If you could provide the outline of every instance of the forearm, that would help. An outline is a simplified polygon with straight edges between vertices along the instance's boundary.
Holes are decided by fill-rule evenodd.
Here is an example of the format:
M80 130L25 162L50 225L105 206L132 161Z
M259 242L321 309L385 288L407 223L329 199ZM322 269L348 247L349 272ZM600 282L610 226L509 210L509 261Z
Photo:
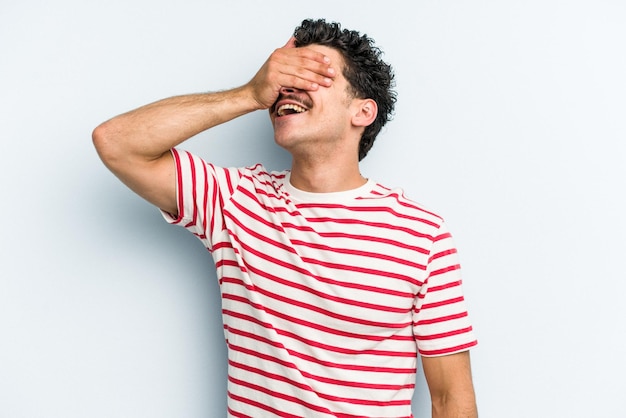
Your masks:
M319 52L305 48L295 48L295 41L292 37L285 46L275 51L251 80L242 87L222 92L173 97L150 104L116 117L98 126L93 133L93 141L101 157L109 167L133 165L135 161L149 162L164 156L172 148L189 138L205 130L255 110L268 108L277 100L281 87L286 86L304 90L316 90L321 86L330 86L335 73L328 58Z
M471 372L469 351L438 357L422 357L422 362L431 397L433 418L474 418L478 417Z
M179 96L161 100L113 118L96 128L93 136L100 154L110 154L112 159L116 155L150 160L158 158L175 146L201 132L260 108L246 87L243 87L223 92Z

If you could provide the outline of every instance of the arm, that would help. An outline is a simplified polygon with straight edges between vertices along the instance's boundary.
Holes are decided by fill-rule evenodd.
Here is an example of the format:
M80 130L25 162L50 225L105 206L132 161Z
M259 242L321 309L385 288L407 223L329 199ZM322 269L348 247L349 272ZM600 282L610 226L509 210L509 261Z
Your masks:
M477 418L478 414L471 374L469 351L438 357L422 357L422 363L432 402L432 418Z
M94 144L104 164L130 188L156 206L173 214L177 215L175 176L175 168L170 149L201 132L255 110L267 109L276 101L281 87L292 87L304 90L314 90L331 84L333 74L327 57L320 53L306 48L295 48L293 37L283 48L276 49L250 82L241 87L222 92L181 96L158 101L113 118L97 127L92 134Z

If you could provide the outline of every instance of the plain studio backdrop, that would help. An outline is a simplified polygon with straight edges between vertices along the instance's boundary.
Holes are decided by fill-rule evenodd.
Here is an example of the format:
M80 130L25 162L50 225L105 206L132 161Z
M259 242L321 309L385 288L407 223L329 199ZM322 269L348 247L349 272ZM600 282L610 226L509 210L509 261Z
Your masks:
M624 254L626 169L626 4L621 1L504 1L336 2L107 0L3 1L0 5L0 107L2 219L0 229L0 418L201 418L225 416L226 364L218 288L210 254L186 230L165 224L156 210L126 189L100 162L91 143L91 130L107 118L167 96L231 88L247 82L273 50L285 43L296 25L308 17L339 21L374 38L396 70L398 100L395 118L384 130L362 165L363 174L389 186L403 186L408 196L442 215L449 223L461 255L466 295L480 345L471 354L481 418L626 417L624 390L626 335ZM274 145L266 112L256 112L196 137L183 146L221 165L244 165L260 162L275 170L290 166L288 155ZM414 403L415 417L430 417L427 389L420 373Z

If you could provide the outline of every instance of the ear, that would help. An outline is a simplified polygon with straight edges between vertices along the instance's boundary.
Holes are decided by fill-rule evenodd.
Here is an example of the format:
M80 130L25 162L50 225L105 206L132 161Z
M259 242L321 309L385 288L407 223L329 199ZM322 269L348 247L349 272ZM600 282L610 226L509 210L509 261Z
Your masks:
M377 116L378 108L376 102L372 99L355 99L353 103L354 109L352 120L352 124L355 126L364 127L368 126L373 123Z

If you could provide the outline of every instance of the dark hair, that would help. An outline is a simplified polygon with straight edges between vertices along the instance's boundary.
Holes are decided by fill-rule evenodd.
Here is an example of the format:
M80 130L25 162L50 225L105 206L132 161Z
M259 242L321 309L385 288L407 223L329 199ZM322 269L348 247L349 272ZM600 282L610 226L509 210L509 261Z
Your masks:
M392 118L397 93L393 90L394 84L394 75L391 66L381 59L382 51L374 45L374 41L365 34L361 35L359 32L341 28L339 23L328 23L323 19L316 20L306 19L294 32L297 47L315 44L330 47L340 52L346 63L342 73L351 87L351 92L355 97L372 99L377 103L378 113L374 122L365 128L359 144L359 161L365 157L371 148L376 137L384 125Z

